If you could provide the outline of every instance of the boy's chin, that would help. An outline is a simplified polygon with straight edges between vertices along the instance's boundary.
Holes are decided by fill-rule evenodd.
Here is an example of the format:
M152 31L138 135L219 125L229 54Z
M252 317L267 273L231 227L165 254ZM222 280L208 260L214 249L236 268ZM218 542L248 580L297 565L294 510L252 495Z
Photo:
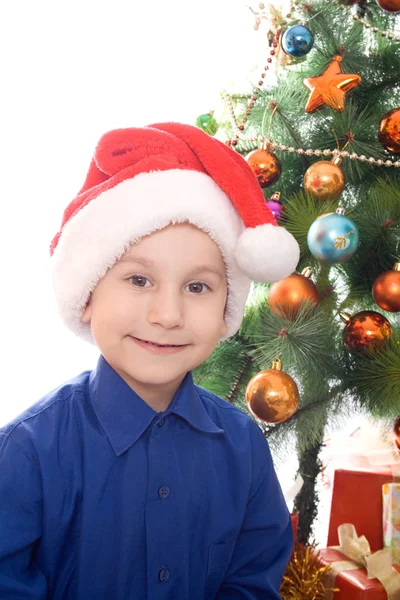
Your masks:
M139 369L127 367L126 371L127 375L134 380L141 384L156 385L166 384L173 381L182 376L183 377L192 368L187 363L183 362L179 364L172 365L163 363L159 361L158 364L153 363L148 365L142 364Z

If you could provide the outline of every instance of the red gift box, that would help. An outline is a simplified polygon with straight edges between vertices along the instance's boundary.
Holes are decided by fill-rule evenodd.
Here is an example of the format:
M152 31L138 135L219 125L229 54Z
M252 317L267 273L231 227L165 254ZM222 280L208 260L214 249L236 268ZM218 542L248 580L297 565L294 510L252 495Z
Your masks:
M366 569L354 567L356 568L342 571L337 574L333 584L329 585L340 590L333 592L332 597L333 600L387 600L387 594L382 585L377 579L373 578L369 580ZM330 548L319 550L320 556L320 560L323 565L334 564L331 575L332 579L336 570L334 562L341 561L349 562L349 558L336 549ZM400 571L400 566L393 565L397 571ZM399 598L398 594L395 598Z
M380 550L383 545L383 534L382 513L383 509L382 496L382 484L400 481L400 473L394 473L390 468L381 468L377 471L336 470L334 477L327 546L335 546L339 545L338 534L338 527L343 523L353 523L359 535L363 535L368 539L372 553Z
M339 589L339 591L334 592L332 598L335 600L387 600L387 595L381 583L375 578L369 580L366 569L356 568L339 572L335 577L334 587ZM349 559L339 551L332 548L328 548L320 551L321 563L325 565L344 561L349 562ZM394 566L399 572L400 566Z

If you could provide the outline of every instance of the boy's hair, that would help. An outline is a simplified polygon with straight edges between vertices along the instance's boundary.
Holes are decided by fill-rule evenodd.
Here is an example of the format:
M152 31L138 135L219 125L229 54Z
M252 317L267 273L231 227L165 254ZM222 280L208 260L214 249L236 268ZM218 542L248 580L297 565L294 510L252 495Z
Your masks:
M162 123L143 128L116 129L107 133L98 142L83 188L65 210L60 230L53 239L50 248L54 284L59 311L66 325L79 336L94 344L89 324L81 322L81 316L91 294L98 282L131 245L143 237L172 223L189 222L206 232L219 246L226 268L228 291L225 320L229 329L221 341L235 334L240 326L252 280L263 282L276 281L293 273L299 259L299 247L293 236L277 224L265 201L260 185L248 164L237 152L195 127L176 123Z

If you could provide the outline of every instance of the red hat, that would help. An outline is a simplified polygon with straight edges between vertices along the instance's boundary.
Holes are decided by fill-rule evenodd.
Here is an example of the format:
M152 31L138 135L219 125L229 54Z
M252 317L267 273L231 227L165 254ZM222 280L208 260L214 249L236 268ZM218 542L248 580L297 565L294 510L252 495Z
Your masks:
M52 257L53 281L60 313L67 326L77 334L93 343L89 324L82 323L80 318L91 294L98 282L132 244L141 238L172 223L188 221L206 232L218 244L225 263L229 292L225 319L229 329L221 341L235 334L240 327L251 281L275 282L291 274L296 268L300 254L296 240L288 231L278 225L266 203L258 182L251 169L241 155L196 127L177 123L161 123L142 128L115 129L103 135L96 148L84 185L76 197L65 210L60 230L52 240L50 251Z

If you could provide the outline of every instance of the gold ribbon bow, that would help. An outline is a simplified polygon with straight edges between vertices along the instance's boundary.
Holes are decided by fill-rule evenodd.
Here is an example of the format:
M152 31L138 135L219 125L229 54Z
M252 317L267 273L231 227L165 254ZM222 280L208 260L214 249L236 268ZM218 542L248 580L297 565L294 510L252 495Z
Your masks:
M386 592L389 600L400 600L400 574L392 565L392 557L390 549L383 549L371 554L370 546L368 541L365 536L358 537L354 525L346 523L338 526L338 534L340 546L333 547L338 550L352 561L350 564L348 561L336 561L332 565L334 576L342 571L361 567L366 569L368 578L375 578L379 580Z

